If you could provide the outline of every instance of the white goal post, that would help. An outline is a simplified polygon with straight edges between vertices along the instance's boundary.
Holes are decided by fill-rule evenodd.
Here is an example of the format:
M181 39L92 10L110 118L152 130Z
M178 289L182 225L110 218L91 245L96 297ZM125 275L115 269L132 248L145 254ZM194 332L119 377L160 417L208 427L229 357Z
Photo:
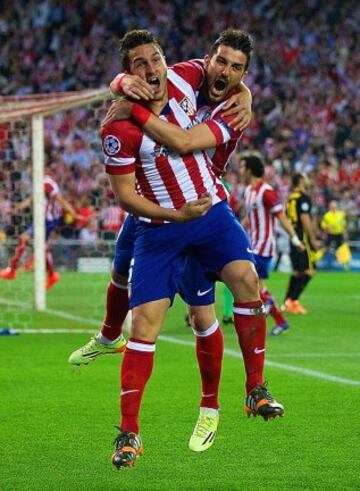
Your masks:
M83 108L99 101L107 101L111 96L108 89L100 89L78 92L56 93L22 96L16 96L0 97L0 127L10 135L16 136L12 127L17 122L25 122L31 130L29 132L32 166L32 220L34 234L33 239L34 271L33 306L35 310L42 311L46 310L46 291L45 287L46 279L45 254L45 210L44 187L43 182L45 161L44 138L44 126L45 118L60 112ZM96 127L100 128L100 119Z

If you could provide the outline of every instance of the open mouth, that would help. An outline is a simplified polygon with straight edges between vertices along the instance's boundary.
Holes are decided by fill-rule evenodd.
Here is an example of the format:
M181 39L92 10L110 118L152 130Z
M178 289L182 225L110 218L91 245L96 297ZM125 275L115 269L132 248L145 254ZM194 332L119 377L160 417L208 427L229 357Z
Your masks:
M159 88L160 86L160 81L158 77L154 76L148 80L148 82L155 90Z
M225 80L223 79L217 79L214 84L214 88L218 91L221 92L226 89L227 84Z

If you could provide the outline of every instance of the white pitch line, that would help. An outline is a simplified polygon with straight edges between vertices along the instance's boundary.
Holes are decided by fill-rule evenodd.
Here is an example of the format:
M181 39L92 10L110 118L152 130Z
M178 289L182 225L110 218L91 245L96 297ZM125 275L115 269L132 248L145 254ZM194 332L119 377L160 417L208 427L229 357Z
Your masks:
M266 365L283 370L297 373L315 378L345 385L360 386L360 381L339 377L314 370L277 362L267 359L266 360ZM99 326L100 321L88 319L61 311L50 309L46 309L44 312L60 317ZM161 335L159 339L169 343L178 344L186 346L194 347L194 343L192 342L175 338ZM241 352L225 349L224 352L226 355L238 358L242 358ZM81 332L94 332L91 330L78 330ZM5 299L0 299L3 304ZM56 330L49 330L50 332L54 332ZM68 332L75 332L69 329ZM41 330L32 330L38 332ZM19 332L26 332L25 331L16 331ZM60 331L66 331L65 329Z

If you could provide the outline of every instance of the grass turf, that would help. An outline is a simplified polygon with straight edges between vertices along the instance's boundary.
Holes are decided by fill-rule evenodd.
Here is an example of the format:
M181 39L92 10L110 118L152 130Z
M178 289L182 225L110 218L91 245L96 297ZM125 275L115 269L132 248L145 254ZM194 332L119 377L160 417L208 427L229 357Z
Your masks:
M75 370L65 362L70 352L88 340L88 334L25 335L0 337L1 363L0 367L1 427L0 490L15 490L25 488L31 490L230 490L359 489L358 465L356 460L360 454L357 411L360 387L327 380L287 370L287 366L329 374L351 380L359 380L360 345L358 276L354 274L322 273L311 283L302 301L310 309L307 317L291 317L291 330L282 336L268 339L268 365L266 374L271 391L286 406L286 417L266 423L258 418L247 419L242 411L244 378L241 359L225 355L221 391L221 420L215 445L202 455L188 451L187 443L198 415L199 379L193 348L159 340L155 368L144 397L141 421L145 452L133 469L122 469L118 472L110 465L111 443L117 432L111 427L118 422L119 356L111 356L95 361L91 366ZM101 275L69 274L48 293L49 312L34 314L25 307L6 306L6 300L29 302L30 275L23 275L15 282L0 282L0 296L3 306L2 325L35 328L90 328L89 322L61 318L50 313L54 309L93 320L101 319L104 294L108 278ZM169 312L163 334L190 342L194 337L183 325L184 306L179 301ZM287 280L286 274L274 274L268 285L280 299ZM225 326L226 349L238 350L232 326ZM13 297L15 284L24 289L24 294ZM219 289L219 315L221 319L221 289Z

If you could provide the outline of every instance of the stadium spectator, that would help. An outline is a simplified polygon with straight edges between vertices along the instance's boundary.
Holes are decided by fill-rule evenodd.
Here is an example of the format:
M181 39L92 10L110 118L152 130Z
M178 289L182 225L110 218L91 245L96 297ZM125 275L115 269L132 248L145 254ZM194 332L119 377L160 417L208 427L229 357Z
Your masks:
M357 82L360 78L359 47L360 10L355 0L337 4L323 0L277 3L273 5L257 0L243 8L241 22L243 27L253 33L256 41L256 51L247 81L254 95L254 120L244 136L243 143L248 149L264 152L267 165L272 164L276 172L276 181L281 184L282 176L294 174L295 166L306 169L319 182L320 208L313 210L321 216L332 199L343 200L342 193L349 190L349 202L358 202L360 193L359 134L359 93ZM115 0L104 2L93 0L90 6L77 1L65 6L54 0L18 0L4 6L0 14L0 86L2 95L72 90L106 86L118 70L115 60L117 56L115 36L122 36L130 26L154 25L164 44L170 62L203 55L214 27L218 29L231 23L238 13L238 3L234 0L223 5L215 0L209 10L207 0L198 0L194 11L192 2L184 0L179 9L170 1L152 3L150 9L144 0L124 4L120 16ZM46 137L52 150L58 150L76 178L75 164L87 167L99 161L99 153L92 145L96 135L89 136L83 124L89 125L85 110L63 112L46 120ZM359 239L359 213L357 208L349 217L349 238ZM0 158L18 151L1 145ZM270 42L278 56L269 57L266 50ZM330 179L318 176L318 170L325 165L325 175L330 171ZM64 197L72 198L64 188ZM272 179L269 184L276 187Z
M99 217L101 233L103 239L108 240L115 240L125 220L126 214L114 201L107 198L106 197L99 213Z

